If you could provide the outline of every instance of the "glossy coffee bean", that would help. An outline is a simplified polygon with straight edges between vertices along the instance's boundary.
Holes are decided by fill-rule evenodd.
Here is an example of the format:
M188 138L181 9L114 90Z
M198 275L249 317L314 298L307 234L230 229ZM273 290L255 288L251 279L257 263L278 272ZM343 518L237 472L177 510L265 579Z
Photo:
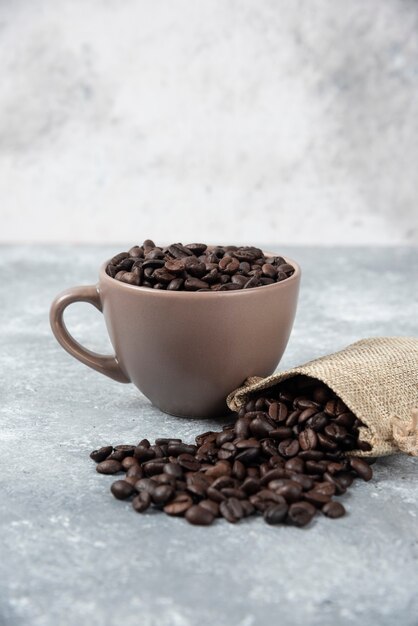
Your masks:
M148 509L151 503L151 497L149 493L142 490L138 495L133 498L132 503L133 508L137 512L143 512Z
M169 515L174 516L180 516L184 515L187 510L192 506L193 502L191 497L186 494L181 494L183 495L178 495L172 500L164 506L164 512Z
M288 507L286 503L279 504L275 504L268 507L264 512L264 520L270 525L275 525L281 523L285 520L288 511Z
M185 514L185 518L190 524L206 526L212 524L215 518L212 512L206 508L198 505L194 505L187 509Z
M121 463L116 460L106 460L99 463L96 467L96 472L103 474L115 474L123 470Z
M90 458L96 462L96 463L100 463L104 461L113 451L113 447L111 446L106 446L96 450L92 451L90 454Z
M373 472L371 468L365 461L360 458L356 457L350 457L349 462L351 467L356 473L359 477L366 481L368 481L372 478Z
M333 519L338 518L344 516L346 512L344 506L340 502L332 501L328 501L322 508L322 512L328 517Z
M315 514L316 510L314 506L308 502L297 502L292 504L289 508L288 514L288 518L291 523L297 526L302 527L306 525L311 521Z
M119 480L114 482L111 486L111 491L115 498L122 500L129 498L135 491L134 486L125 480Z

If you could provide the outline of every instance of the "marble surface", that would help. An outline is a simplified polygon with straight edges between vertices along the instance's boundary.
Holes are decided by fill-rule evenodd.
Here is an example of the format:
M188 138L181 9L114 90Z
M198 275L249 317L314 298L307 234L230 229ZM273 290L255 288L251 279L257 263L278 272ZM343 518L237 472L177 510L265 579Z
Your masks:
M163 415L131 386L117 384L84 367L63 351L52 337L48 323L48 307L54 295L66 286L95 282L98 265L116 249L105 247L66 247L0 246L0 538L0 626L209 626L264 626L275 623L284 626L347 626L361 623L370 626L416 626L418 611L418 458L395 456L383 459L375 465L375 477L371 483L358 483L343 499L349 514L340 520L317 519L309 529L267 527L261 519L250 519L235 526L220 522L207 529L189 526L183 520L152 513L138 516L127 504L116 501L108 492L112 478L98 475L88 453L102 444L137 441L141 438L180 434L186 441L217 424L210 420L187 420ZM304 271L298 315L282 366L286 367L339 348L362 337L381 335L418 335L418 250L410 248L280 248L299 261ZM81 341L100 351L108 349L102 316L88 305L74 305L67 317L70 328Z
M139 224L146 235L161 240L198 238L200 233L217 242L220 234L231 241L261 243L267 239L305 243L418 243L417 199L418 125L418 3L410 0L352 0L338 3L327 0L157 0L1 0L0 9L0 241L114 241L130 239L133 224Z

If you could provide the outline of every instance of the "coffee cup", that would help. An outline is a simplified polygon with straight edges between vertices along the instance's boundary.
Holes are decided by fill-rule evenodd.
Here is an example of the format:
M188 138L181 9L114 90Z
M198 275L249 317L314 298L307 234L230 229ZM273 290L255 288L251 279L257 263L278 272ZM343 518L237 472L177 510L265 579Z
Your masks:
M164 412L177 416L198 417L213 417L227 414L226 396L248 377L255 376L266 377L275 370L285 350L293 325L297 304L301 272L297 263L290 259L285 260L295 268L295 272L283 281L250 289L206 292L166 291L132 285L115 280L106 273L107 262L101 266L97 285L72 287L59 294L51 304L50 321L54 335L63 348L82 363L115 380L124 383L132 382L153 404ZM63 317L65 309L74 302L87 302L102 311L115 355L101 355L85 348L68 332ZM275 256L266 252L266 256Z

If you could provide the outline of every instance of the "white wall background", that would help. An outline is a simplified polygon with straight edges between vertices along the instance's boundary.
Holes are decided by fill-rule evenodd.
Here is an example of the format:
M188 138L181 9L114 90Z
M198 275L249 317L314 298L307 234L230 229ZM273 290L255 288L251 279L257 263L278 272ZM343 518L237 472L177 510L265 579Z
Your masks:
M0 0L0 241L139 241L148 236L164 242L172 240L206 240L215 242L418 243L418 2L412 0L194 0Z

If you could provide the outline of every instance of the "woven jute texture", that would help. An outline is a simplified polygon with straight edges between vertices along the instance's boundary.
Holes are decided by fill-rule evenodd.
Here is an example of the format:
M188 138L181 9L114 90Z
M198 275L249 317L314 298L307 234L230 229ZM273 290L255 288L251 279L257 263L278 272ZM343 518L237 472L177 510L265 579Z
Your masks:
M252 377L246 380L243 386L231 393L227 399L228 406L233 410L238 410L252 394L277 385L281 382L297 375L304 375L317 379L330 387L343 401L354 414L366 425L360 429L360 438L372 445L372 451L359 453L364 456L380 456L400 452L418 456L418 338L403 337L366 338L350 345L341 351L322 357L287 371L276 373L266 378Z

